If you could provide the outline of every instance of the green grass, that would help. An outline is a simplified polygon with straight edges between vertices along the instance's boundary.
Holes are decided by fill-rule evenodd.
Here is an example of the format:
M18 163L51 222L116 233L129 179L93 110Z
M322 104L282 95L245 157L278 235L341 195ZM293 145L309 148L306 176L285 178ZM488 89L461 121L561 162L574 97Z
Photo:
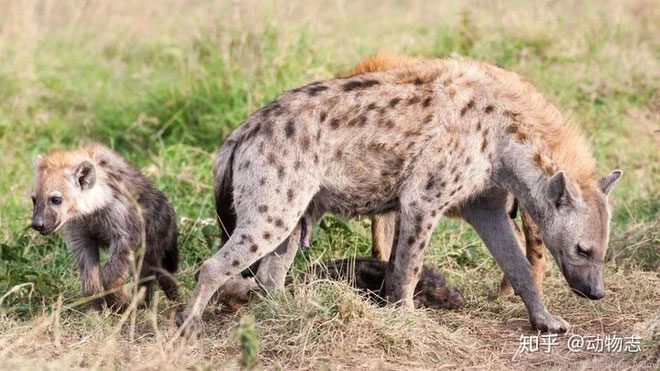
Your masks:
M17 285L32 282L3 299L0 314L28 318L55 303L60 294L67 303L75 300L80 289L73 261L60 237L39 237L28 228L31 211L29 197L32 178L31 157L56 148L73 148L95 140L108 144L141 169L172 200L180 221L181 274L185 294L193 288L192 273L216 248L217 228L211 223L214 217L210 159L225 137L251 113L286 89L349 70L362 56L381 51L392 51L427 57L483 58L524 74L581 124L592 143L601 173L620 167L626 174L612 196L613 215L610 269L659 272L660 168L658 123L660 119L660 44L657 38L657 10L648 4L638 13L633 5L516 2L486 10L476 3L435 5L415 0L409 8L395 1L373 8L365 4L350 6L279 3L251 8L222 3L192 10L177 2L171 11L151 2L123 13L112 7L107 18L88 9L87 17L75 18L64 10L50 9L51 18L30 11L30 5L17 6L0 21L0 192L0 296ZM496 286L497 276L475 284L474 278L497 268L475 233L459 221L446 220L435 231L427 261L447 271L450 281L461 287L476 286L480 294ZM369 223L328 217L316 229L312 248L299 254L295 267L303 268L308 261L369 253ZM11 31L31 29L25 18L41 26L33 33Z

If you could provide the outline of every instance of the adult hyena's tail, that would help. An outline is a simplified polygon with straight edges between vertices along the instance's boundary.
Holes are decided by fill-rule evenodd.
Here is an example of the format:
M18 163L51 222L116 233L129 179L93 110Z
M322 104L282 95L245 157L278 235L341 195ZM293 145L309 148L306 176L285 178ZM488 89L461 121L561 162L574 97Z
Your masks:
M216 212L221 233L221 239L223 244L228 240L236 227L236 215L234 207L233 186L233 170L234 154L237 147L247 135L247 131L244 126L238 128L233 134L229 136L216 155L214 163L214 192L216 208Z

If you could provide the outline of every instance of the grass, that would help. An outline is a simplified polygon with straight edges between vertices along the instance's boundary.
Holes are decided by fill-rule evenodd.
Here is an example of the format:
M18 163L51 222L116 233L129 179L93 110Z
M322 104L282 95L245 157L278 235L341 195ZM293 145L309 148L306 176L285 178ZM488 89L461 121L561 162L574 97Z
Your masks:
M106 1L84 5L74 1L9 2L0 17L0 191L0 352L4 368L60 367L201 368L337 368L342 367L435 368L441 365L501 368L612 364L629 367L657 364L660 239L660 173L659 169L660 75L659 8L647 1L555 2L394 2L227 2L195 3L173 0L166 6L151 0L129 5ZM171 342L174 305L163 300L155 310L128 313L125 319L110 314L84 315L71 306L77 299L79 284L73 261L60 237L40 237L29 230L32 155L60 147L71 148L96 140L108 144L138 166L171 198L179 217L182 264L179 276L186 298L193 287L192 273L215 248L217 231L213 222L210 161L213 150L244 118L284 90L348 70L360 57L382 51L407 53L418 56L488 59L526 75L581 124L590 139L602 174L616 167L626 171L611 199L614 212L608 266L608 296L600 302L587 302L572 296L554 268L549 274L545 298L550 308L573 324L575 333L594 335L600 333L647 334L643 355L569 353L565 348L549 356L544 353L514 356L520 335L530 333L523 305L516 298L491 301L486 298L497 286L500 272L472 229L455 220L442 221L435 232L426 262L441 268L468 299L468 307L458 312L420 311L408 314L367 304L346 285L323 281L294 285L290 292L258 298L236 315L208 315L205 341L189 344ZM368 220L348 221L328 216L316 230L312 248L298 256L295 269L304 270L308 262L369 253Z

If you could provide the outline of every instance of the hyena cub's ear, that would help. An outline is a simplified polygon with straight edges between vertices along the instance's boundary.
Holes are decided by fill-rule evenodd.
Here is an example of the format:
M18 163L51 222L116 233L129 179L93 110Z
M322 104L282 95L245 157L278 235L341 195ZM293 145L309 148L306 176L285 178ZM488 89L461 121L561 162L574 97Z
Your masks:
M604 177L599 180L599 184L602 191L605 195L609 195L609 194L622 175L624 173L620 170L615 170L605 177Z
M43 162L43 156L41 155L37 155L33 157L32 162L34 167L36 168L40 167Z
M78 165L74 171L74 178L75 184L83 190L87 190L93 187L96 181L96 170L94 166L90 161L84 161Z
M566 177L563 171L559 171L549 180L546 191L546 195L549 202L556 207L560 207L564 205L570 204L574 197L571 193L568 186Z

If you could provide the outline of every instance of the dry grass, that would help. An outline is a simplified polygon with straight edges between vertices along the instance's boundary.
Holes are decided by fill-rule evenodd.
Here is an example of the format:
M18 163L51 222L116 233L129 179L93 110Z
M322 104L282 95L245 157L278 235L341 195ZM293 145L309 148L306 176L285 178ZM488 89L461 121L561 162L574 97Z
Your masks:
M249 318L248 326L253 326L259 351L255 361L264 368L302 369L337 368L376 368L380 369L481 367L492 369L546 367L572 364L585 368L605 366L652 368L658 366L658 340L660 333L656 300L660 295L660 281L655 273L628 273L615 272L608 277L609 295L597 304L592 304L569 293L562 279L553 273L548 279L546 297L553 311L565 317L573 326L570 333L559 338L559 344L550 355L541 352L517 354L521 334L532 335L523 305L516 298L486 299L484 295L468 298L468 305L460 311L422 310L406 313L391 307L380 308L367 302L344 283L321 280L295 284L285 293L254 297L248 306L235 314L208 313L203 340L187 342L176 338L172 318L175 308L162 306L157 310L139 311L134 327L130 325L131 311L120 317L107 313L81 314L60 305L26 322L3 318L0 322L0 356L4 360L2 369L63 368L129 368L134 369L239 368L243 347L237 335L240 318ZM589 335L617 334L621 336L637 335L644 339L643 352L638 354L569 352L565 340L572 334Z

